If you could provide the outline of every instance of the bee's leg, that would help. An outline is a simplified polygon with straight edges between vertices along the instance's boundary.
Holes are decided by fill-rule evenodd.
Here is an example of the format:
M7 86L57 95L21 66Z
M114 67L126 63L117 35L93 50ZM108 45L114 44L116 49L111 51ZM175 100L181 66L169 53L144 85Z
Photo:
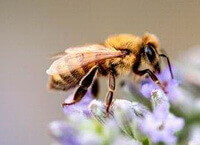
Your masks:
M91 90L92 94L95 98L97 98L99 93L99 80L96 78L93 83L92 86Z
M160 82L156 75L150 70L148 69L144 69L146 70L133 70L135 74L136 73L138 75L142 76L146 74L148 74L153 81L161 88L162 88L164 92L166 92L164 87Z
M111 105L113 98L113 94L115 90L115 75L112 73L110 73L109 76L109 83L108 81L109 86L109 90L107 94L105 99L105 103L107 108L106 109L107 117L109 113L109 109Z
M71 105L76 103L80 101L87 92L88 88L90 87L97 72L98 68L97 66L96 66L92 68L83 78L80 82L79 86L76 91L74 95L74 97L72 101L72 102L67 103L63 103L62 105L63 107L67 105Z

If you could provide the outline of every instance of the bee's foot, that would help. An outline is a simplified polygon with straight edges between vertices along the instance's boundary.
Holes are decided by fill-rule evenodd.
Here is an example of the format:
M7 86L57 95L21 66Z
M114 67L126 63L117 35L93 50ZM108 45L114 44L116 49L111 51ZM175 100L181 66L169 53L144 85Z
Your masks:
M76 103L76 101L74 101L67 103L63 103L62 106L64 108L66 106L72 105Z
M105 117L108 118L109 116L109 112L106 112Z
M161 85L161 88L166 95L168 92L169 91L167 91L165 86Z

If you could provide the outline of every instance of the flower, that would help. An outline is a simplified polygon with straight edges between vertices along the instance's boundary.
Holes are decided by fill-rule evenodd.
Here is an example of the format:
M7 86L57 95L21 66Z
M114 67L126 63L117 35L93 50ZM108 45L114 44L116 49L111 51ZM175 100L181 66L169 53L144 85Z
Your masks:
M106 112L106 107L102 102L97 100L93 100L93 102L92 100L88 107L91 113L99 122L104 123L105 123L107 115ZM112 110L110 109L109 113L109 117L110 117Z
M170 105L168 99L165 95L161 90L156 90L151 93L152 97L153 113L144 106L139 103L135 102L131 102L127 100L119 99L114 100L107 115L106 109L106 105L100 101L96 100L91 101L88 107L89 114L93 115L88 118L76 113L72 113L72 115L69 115L66 122L54 122L50 124L50 128L52 136L62 145L97 145L108 144L112 145L121 144L127 145L131 144L136 145L142 144L138 140L142 141L147 135L154 143L163 142L167 144L176 144L176 137L174 134L182 129L184 125L184 120L175 116L169 112Z
M67 106L64 107L63 110L66 115L69 115L73 113L77 113L82 114L88 117L90 116L90 110L89 112L88 107L89 103L93 100L93 97L90 90L86 93L86 95L82 98L83 99L75 104ZM65 102L69 102L72 101L73 97L73 95L70 95L66 100L65 98Z
M98 133L95 129L99 127L99 124L93 120L87 118L81 115L74 114L69 116L68 117L66 121L55 121L51 123L50 124L49 126L50 132L53 138L61 145L101 145L103 141L103 139ZM100 128L102 127L101 125Z
M143 144L138 141L131 139L127 137L122 136L120 137L114 141L115 142L111 145L141 145Z
M134 124L134 116L135 116L133 107L131 106L133 106L131 102L126 100L116 99L118 100L114 101L112 108L114 116L114 120L115 119L118 126L129 136L133 138L134 138L134 128L133 130Z
M152 101L154 105L154 109L152 113L149 113L145 115L144 119L141 119L139 123L139 128L140 126L141 131L149 137L150 137L152 141L156 143L160 142L164 142L164 143L169 145L177 143L176 142L176 138L174 134L182 129L184 125L184 120L181 118L175 116L169 112L169 105L167 97L164 94L161 90L157 90L152 93Z
M166 69L159 74L157 76L161 83L165 88L166 93L169 98L170 101L176 101L177 97L182 95L182 92L178 89L179 83L179 81L175 79L171 79L171 76L169 72L169 69ZM149 78L145 80L146 81L141 82L140 86L140 90L143 95L148 98L152 97L151 96L151 92L156 89L159 89L159 86Z
M189 135L189 143L187 144L192 145L198 145L196 144L200 143L200 126L199 125L195 125L191 127L191 132L190 130L191 133Z
M82 135L80 137L81 141L81 145L102 145L103 139L96 133L92 133L88 132L86 133L82 133ZM76 145L75 143L74 145Z
M104 124L108 121L110 120L115 121L116 126L122 130L125 134L131 138L134 138L134 131L135 125L137 118L140 118L144 116L148 111L144 106L140 104L135 102L131 102L127 100L119 99L115 99L117 100L114 100L110 108L108 118L106 118L106 106L100 101L94 100L90 103L89 108L94 117L100 122Z
M78 137L79 131L74 128L70 125L62 121L55 121L51 123L50 122L49 129L50 127L51 134L60 144L65 145L81 145L81 143Z
M106 145L104 144L111 145L116 145L120 142L124 145L141 145L140 142L128 137L124 135L116 125L116 123L112 120L108 120L103 124L101 124L92 118L85 118L87 117L82 118L76 115L75 113L74 115L68 117L66 121L56 121L52 122L49 126L52 137L61 145Z

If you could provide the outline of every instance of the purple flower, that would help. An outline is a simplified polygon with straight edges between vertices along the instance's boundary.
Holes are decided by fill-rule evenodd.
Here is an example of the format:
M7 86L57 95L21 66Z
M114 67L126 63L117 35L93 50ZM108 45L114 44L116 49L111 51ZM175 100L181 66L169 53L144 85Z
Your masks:
M178 96L182 95L182 91L181 93L179 89L178 90L179 82L177 80L173 79L171 79L171 75L170 74L169 69L166 69L159 74L157 76L161 83L165 88L166 93L169 98L170 101L175 101ZM140 90L143 95L148 98L152 97L151 96L151 92L156 89L159 89L159 86L149 78L148 79L141 83L140 86Z
M181 130L183 127L184 123L183 119L175 117L175 116L171 114L167 115L167 118L164 114L165 117L164 118L160 118L159 114L161 114L156 112L156 111L151 114L147 115L143 121L142 122L140 127L142 131L143 132L148 136L150 137L152 141L156 143L159 142L163 142L170 145L171 144L175 144L176 142L176 138L174 135L175 132Z
M183 128L184 124L184 120L181 118L175 116L169 112L169 105L167 97L164 94L164 93L159 90L157 90L152 93L152 100L154 105L154 109L152 113L149 113L145 115L144 119L141 119L139 122L139 126L142 132L151 138L151 139L154 143L163 142L166 144L171 145L176 143L176 141L175 132L179 131Z
M113 106L112 105L114 119L115 119L117 124L121 129L127 135L132 138L134 138L134 133L133 124L135 116L135 111L133 105L130 101L119 99L118 99L114 101Z
M61 145L101 145L103 140L101 136L99 136L99 134L95 132L95 126L96 124L91 121L92 120L87 120L87 118L83 118L79 116L77 118L77 113L75 117L75 115L69 117L67 121L68 122L58 121L51 122L49 126L50 132L53 138ZM90 128L90 127L94 127L94 128Z
M200 143L200 127L197 123L196 125L193 125L190 130L189 138L189 142L188 145L196 145Z
M116 139L112 145L141 145L143 144L138 141L128 138L129 137L120 136L120 138Z
M91 113L99 122L104 123L106 122L107 113L106 112L106 105L102 103L103 102L97 100L93 100L93 102L92 100L88 107ZM109 117L111 116L112 108L110 108Z
M134 137L134 124L136 123L135 121L139 118L143 117L148 111L144 106L140 104L135 102L131 102L127 100L119 99L115 99L117 100L114 100L111 107L110 108L109 112L109 116L107 116L106 111L106 106L100 101L94 100L90 103L89 108L91 110L91 114L100 122L104 124L106 124L107 121L113 121L115 122L115 126L125 133L127 136L133 139ZM114 129L112 126L112 130Z
M93 100L93 97L90 90L86 93L86 95L81 99L83 100L81 100L75 104L67 106L64 107L63 110L66 115L69 115L73 113L79 113L84 115L88 117L90 116L90 112L88 108L89 103ZM73 97L73 95L71 95L66 99L65 100L66 103L72 101Z
M60 121L55 121L51 123L50 124L49 126L51 134L61 145L81 145L80 141L78 137L79 132L75 128L64 122Z

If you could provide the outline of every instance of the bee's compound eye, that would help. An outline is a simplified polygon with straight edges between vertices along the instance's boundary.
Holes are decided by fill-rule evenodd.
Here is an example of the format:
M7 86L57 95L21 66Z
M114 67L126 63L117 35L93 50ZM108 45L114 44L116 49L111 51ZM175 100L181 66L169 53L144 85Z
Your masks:
M147 57L150 62L153 62L156 56L155 52L153 48L153 46L149 45L148 44L145 48L145 53Z

